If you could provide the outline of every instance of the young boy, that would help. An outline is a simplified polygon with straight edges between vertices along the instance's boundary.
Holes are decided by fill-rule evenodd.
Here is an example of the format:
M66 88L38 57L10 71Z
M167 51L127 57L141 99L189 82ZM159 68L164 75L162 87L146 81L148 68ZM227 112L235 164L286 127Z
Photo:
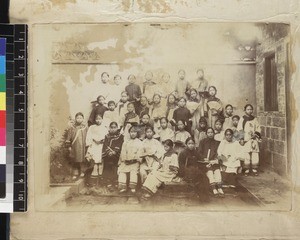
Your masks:
M206 132L208 126L207 125L207 121L205 117L201 117L199 121L199 127L195 129L194 134L194 135L196 146L197 149L199 146L199 142L200 144L201 140L205 139L207 137Z
M141 95L141 91L140 86L135 83L136 79L136 77L132 74L128 76L128 78L129 86L128 84L125 88L126 93L127 91L128 97L128 101L131 102L136 102L140 100Z
M151 71L147 71L145 75L145 80L147 80L143 82L143 94L148 100L149 104L151 104L152 103L154 94L157 92L157 85L153 80L153 73Z
M188 81L186 80L185 79L185 71L181 69L178 73L179 78L176 84L175 91L177 95L176 97L179 98L183 97L187 97L187 93L188 91L191 87Z
M215 122L215 126L214 131L215 129L215 134L214 139L217 141L221 142L224 138L224 133L222 121L219 119L218 118Z
M234 134L233 135L233 141L239 141L239 137L240 131L237 130L237 128L240 118L238 115L234 115L232 118L232 126L231 130L232 129Z

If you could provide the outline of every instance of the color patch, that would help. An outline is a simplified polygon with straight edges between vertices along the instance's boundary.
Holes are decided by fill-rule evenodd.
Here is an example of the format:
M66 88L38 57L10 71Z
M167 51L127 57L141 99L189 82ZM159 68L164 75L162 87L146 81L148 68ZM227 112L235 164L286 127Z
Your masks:
M4 92L0 92L0 112L2 110L6 110L6 93Z
M6 147L2 146L0 146L0 164L5 164L6 162Z
M6 146L6 129L4 128L0 128L0 146Z
M6 78L4 74L0 74L0 92L5 92L6 90Z
M0 111L0 128L5 128L6 126L6 111Z
M5 74L6 70L6 60L5 56L0 56L0 74Z
M4 38L0 38L0 55L4 56L5 54L6 56L6 39Z

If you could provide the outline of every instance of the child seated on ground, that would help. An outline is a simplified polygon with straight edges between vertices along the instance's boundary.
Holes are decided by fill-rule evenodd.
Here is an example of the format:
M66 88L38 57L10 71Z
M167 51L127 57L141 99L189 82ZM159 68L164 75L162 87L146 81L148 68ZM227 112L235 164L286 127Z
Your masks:
M240 160L241 166L243 166L238 169L238 173L240 173L242 172L242 167L244 167L246 164L246 166L250 165L250 150L248 146L246 145L245 144L243 131L238 134L238 141L235 142L236 146L236 150L237 158ZM245 174L246 176L248 175L246 174Z
M119 165L118 170L118 174L119 192L122 193L126 192L128 188L129 188L132 193L135 193L137 184L139 167L141 159L140 158L140 154L142 146L142 142L137 138L137 131L133 125L129 129L130 139L129 139L123 143L118 165ZM129 177L129 181L127 181L128 176ZM127 182L129 182L129 186L128 187Z
M150 197L157 192L158 189L161 184L165 182L170 182L175 178L178 173L179 166L178 163L178 157L176 153L173 148L173 141L169 139L168 139L164 141L164 148L165 152L162 158L161 164L158 170L156 171L152 171L147 177L143 185L143 189L146 193L142 196L145 198L149 198Z

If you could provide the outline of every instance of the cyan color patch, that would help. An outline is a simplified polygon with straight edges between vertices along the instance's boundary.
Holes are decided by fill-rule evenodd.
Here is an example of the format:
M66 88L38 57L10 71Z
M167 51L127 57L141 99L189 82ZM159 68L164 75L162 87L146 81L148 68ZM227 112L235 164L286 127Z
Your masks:
M6 70L6 63L5 60L6 62L5 56L0 56L0 74L5 74Z

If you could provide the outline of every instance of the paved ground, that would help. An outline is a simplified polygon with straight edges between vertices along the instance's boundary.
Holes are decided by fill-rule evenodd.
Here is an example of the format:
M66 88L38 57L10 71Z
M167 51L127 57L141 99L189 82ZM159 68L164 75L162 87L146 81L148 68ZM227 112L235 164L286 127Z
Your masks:
M70 209L74 209L80 207L80 210L85 211L110 210L115 209L121 210L148 211L176 211L217 210L252 210L261 208L261 202L255 197L243 186L238 186L236 189L224 188L225 196L224 198L218 197L210 196L208 202L202 202L194 192L192 187L186 185L166 186L160 189L154 197L147 201L141 201L139 191L135 194L127 193L123 194L119 194L116 189L109 190L101 185L97 187L85 188L79 194L67 199L67 207Z

